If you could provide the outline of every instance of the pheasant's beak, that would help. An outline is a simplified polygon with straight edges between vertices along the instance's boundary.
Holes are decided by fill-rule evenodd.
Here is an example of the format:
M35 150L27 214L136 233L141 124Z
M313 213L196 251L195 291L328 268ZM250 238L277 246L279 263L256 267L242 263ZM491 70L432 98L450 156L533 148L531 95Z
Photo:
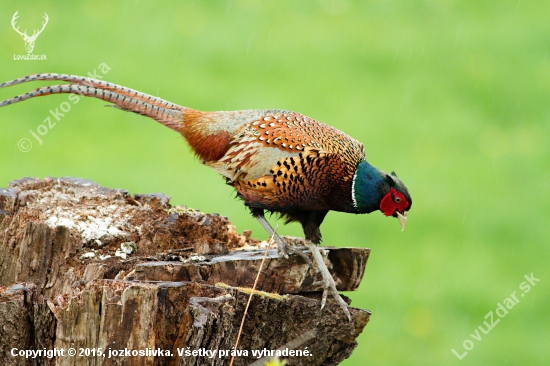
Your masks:
M407 211L404 211L402 215L400 212L396 211L397 217L401 225L402 229L402 232L405 228L407 223Z

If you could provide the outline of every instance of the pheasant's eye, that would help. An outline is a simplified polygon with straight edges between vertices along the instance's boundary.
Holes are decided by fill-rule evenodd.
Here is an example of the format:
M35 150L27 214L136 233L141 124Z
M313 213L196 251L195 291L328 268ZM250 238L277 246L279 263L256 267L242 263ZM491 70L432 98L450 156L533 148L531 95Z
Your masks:
M399 196L395 196L394 198L394 202L398 204L401 202L401 198Z

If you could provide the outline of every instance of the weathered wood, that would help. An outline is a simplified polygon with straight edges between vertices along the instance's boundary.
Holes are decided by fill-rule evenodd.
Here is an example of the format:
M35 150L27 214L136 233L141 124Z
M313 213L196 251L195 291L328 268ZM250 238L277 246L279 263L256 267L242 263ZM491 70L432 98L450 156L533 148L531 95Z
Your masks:
M165 195L129 195L127 191L108 189L86 180L70 178L41 180L25 179L10 183L10 188L0 190L0 287L0 302L0 335L5 342L0 343L0 364L13 365L27 364L56 365L220 365L228 363L249 294L267 244L251 238L249 231L238 234L227 218L181 207L172 207ZM248 365L258 359L251 351L272 350L297 341L308 330L316 334L297 348L303 351L306 346L311 356L287 357L292 365L333 365L348 357L356 345L355 340L368 321L370 312L350 307L353 322L348 322L340 308L329 300L325 309L320 310L321 277L294 254L286 260L271 249L259 277L258 292L253 297L238 350L249 353L236 358L235 365ZM346 248L326 248L325 260L340 290L354 290L360 285L370 249ZM40 357L33 361L11 356L10 349L54 349L66 351L70 348L94 351L82 357ZM123 349L148 352L137 357L98 355L98 347L106 354ZM219 351L213 359L204 355L178 356L178 350ZM286 238L291 244L304 245L300 238ZM153 350L163 350L163 356L155 358ZM19 281L29 284L10 285ZM229 353L220 357L222 350Z
M201 281L211 284L223 282L233 286L252 287L265 251L266 250L233 252L227 255L217 256L208 261L198 261L185 263L169 262L151 262L141 263L136 266L133 278L137 280L158 281ZM322 277L311 268L299 257L292 256L288 259L281 258L278 254L276 249L270 249L260 275L257 288L263 291L287 294L323 291ZM364 273L364 269L370 250L355 248L323 248L328 255L324 255L325 262L335 280L338 290L343 291L352 291L357 289ZM335 262L338 270L334 270ZM308 250L303 251L309 254Z
M2 295L0 298L0 339L3 339L0 343L0 357L5 365L17 365L22 364L16 358L8 356L13 348L20 349L31 349L32 345L32 329L31 312L27 306L27 302L28 298L23 285L15 285L8 288L0 288Z
M36 365L38 360L40 365L55 365L55 358L41 357L36 359L21 357L12 357L12 351L16 354L21 351L32 350L52 350L54 345L56 321L53 313L47 305L43 297L37 294L35 284L18 283L8 287L0 287L0 364L7 366Z
M34 287L15 286L0 293L0 321L3 340L0 358L5 366L26 364L22 358L6 357L14 347L20 350L37 349L82 350L100 347L108 356L58 357L56 365L75 365L79 364L104 365L119 364L142 365L154 364L195 365L225 365L229 359L249 292L228 286L215 286L186 282L158 283L154 284L105 280L92 283L84 291L74 291L69 297L68 303L49 304L53 311L48 320L39 322L33 314L30 297L34 296ZM336 364L350 355L356 338L368 321L369 313L358 309L350 309L354 320L351 324L337 305L328 305L326 310L320 310L318 301L299 296L287 295L283 296L260 292L253 296L239 349L247 354L236 359L235 365L248 365L257 359L251 350L274 350L298 337L307 330L315 330L317 337L301 345L298 350L308 349L309 357L288 357L292 365L322 365L330 358L332 364ZM34 328L51 329L55 324L55 344L52 336L42 338L49 340L39 349L32 344ZM216 353L214 357L179 356L177 352L187 350L224 350L227 355ZM133 357L119 357L118 352L123 349L148 351L144 355ZM164 357L155 357L153 350L161 350ZM42 362L54 362L44 357Z

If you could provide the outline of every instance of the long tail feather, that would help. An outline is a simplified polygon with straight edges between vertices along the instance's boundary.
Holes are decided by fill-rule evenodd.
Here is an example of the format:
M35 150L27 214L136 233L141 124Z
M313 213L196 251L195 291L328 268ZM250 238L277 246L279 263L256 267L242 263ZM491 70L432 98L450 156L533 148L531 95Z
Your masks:
M35 97L55 94L70 93L97 98L114 104L115 108L147 116L176 131L181 132L184 115L189 109L150 95L125 87L100 80L81 76L62 74L37 74L23 77L0 84L0 88L7 87L37 80L64 81L72 84L55 85L37 88L33 91L10 98L0 102L0 107L5 106L26 100Z
M146 102L153 105L161 106L167 108L183 108L180 106L175 104L154 96L146 94L130 88L100 80L76 75L48 73L48 74L43 73L23 77L0 84L0 88L7 87L33 81L65 81L74 84L83 85L107 90L114 91L121 95L129 96Z

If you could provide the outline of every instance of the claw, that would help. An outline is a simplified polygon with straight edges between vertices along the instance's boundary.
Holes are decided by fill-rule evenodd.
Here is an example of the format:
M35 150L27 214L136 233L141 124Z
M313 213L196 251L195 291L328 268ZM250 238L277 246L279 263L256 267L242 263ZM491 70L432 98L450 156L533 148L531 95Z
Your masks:
M284 257L286 259L288 259L288 252L295 254L301 257L311 268L315 268L314 264L313 263L307 255L301 250L297 248L295 248L291 246L279 236L278 236L276 232L274 236L278 245L279 251Z
M324 287L326 288L324 289L321 301L321 309L323 309L324 308L326 304L326 300L328 295L328 288Z
M254 216L268 233L271 237L272 234L277 244L279 253L286 259L289 259L288 252L295 254L301 257L311 268L315 268L312 262L306 254L304 254L302 250L292 247L285 241L275 232L271 226L262 213L262 214L254 214Z
M288 253L287 248L285 245L281 245L279 244L279 240L276 240L277 242L278 253L284 257L286 259L290 258L289 257ZM275 234L276 236L276 233Z
M323 296L321 302L321 309L323 309L325 305L329 290L331 292L333 297L346 315L350 323L352 319L349 311L347 303L342 299L338 292L333 278L325 264L317 246L309 241L306 241L306 244L311 251L313 255L314 260L317 264L318 268L322 275L325 288L324 287Z

